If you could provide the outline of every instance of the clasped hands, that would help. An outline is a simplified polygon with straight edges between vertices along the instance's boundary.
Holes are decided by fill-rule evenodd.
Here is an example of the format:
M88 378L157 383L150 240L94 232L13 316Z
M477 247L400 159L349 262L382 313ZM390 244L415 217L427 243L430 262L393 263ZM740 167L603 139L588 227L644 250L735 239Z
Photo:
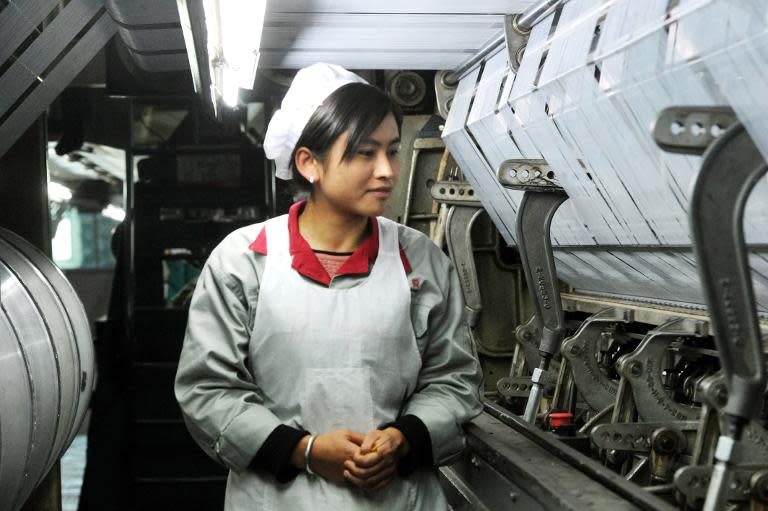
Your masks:
M396 476L397 461L408 452L409 446L403 434L396 428L390 427L382 430L374 430L365 435L347 429L343 429L317 435L313 444L310 459L310 469L321 477L338 484L347 481L363 489L373 491L383 488ZM303 467L304 459L304 451L309 437L305 437L297 444L292 456L292 463L298 467Z

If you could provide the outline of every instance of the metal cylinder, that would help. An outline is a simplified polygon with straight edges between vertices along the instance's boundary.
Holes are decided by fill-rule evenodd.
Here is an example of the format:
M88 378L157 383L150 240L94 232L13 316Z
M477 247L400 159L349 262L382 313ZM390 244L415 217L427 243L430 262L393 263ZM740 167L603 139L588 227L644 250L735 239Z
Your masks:
M522 30L529 30L534 26L542 19L560 5L564 4L568 0L543 0L531 5L517 18L517 26Z
M88 322L82 303L61 271L38 249L9 231L0 228L0 496L0 511L14 511L20 508L72 442L84 418L93 388L95 368L93 346Z

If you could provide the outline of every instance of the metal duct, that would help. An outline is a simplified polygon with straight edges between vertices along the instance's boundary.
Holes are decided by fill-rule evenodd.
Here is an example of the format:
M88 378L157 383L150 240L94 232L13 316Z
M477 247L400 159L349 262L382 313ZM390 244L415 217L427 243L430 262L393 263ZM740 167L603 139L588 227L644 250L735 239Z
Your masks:
M0 496L0 511L18 510L71 443L85 415L94 383L94 353L88 322L82 305L74 290L59 269L41 252L26 241L7 230L0 228Z

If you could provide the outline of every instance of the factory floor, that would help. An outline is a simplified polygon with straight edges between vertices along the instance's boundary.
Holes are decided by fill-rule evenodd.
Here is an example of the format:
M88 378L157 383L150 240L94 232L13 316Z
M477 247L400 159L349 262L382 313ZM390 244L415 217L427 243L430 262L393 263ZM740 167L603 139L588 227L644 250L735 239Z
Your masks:
M77 511L79 498L84 474L86 459L87 435L83 433L77 435L71 445L61 459L62 511Z

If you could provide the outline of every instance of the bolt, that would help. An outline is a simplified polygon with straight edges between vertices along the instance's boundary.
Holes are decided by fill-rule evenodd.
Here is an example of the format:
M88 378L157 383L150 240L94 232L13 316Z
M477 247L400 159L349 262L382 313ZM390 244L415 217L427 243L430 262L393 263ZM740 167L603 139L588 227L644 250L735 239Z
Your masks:
M470 461L471 464L476 468L480 468L480 463L477 457L475 456L471 456Z
M671 454L680 450L683 439L680 434L673 430L661 428L654 431L651 436L651 442L655 451L661 454Z
M577 355L579 354L581 350L579 346L575 344L572 344L569 349L569 353L572 355Z
M751 477L750 484L753 496L756 501L762 504L768 504L768 471L764 470L756 473Z
M528 332L527 330L522 333L522 338L527 341L529 341L533 336L533 335L529 330Z
M525 45L524 45L517 49L515 56L515 59L518 65L521 64L525 50Z
M723 407L727 404L728 398L728 391L725 385L721 384L716 387L713 391L714 401L718 407Z
M630 374L635 377L638 377L642 375L642 370L643 368L641 363L637 361L632 361L634 362L631 362L628 368Z

